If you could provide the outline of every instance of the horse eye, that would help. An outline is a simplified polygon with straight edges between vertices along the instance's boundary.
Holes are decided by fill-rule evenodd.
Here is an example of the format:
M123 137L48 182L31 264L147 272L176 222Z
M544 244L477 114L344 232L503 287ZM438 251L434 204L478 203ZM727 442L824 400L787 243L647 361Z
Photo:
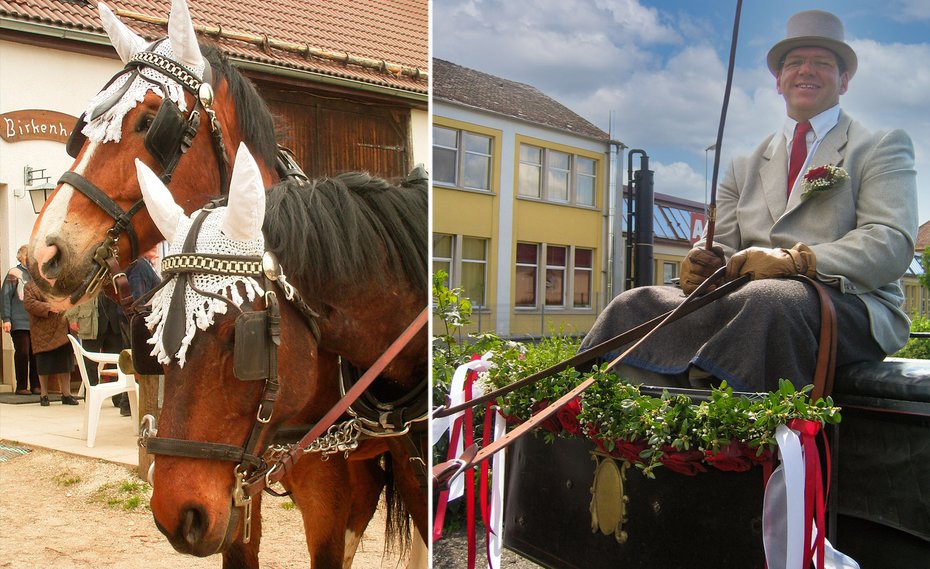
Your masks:
M136 126L135 130L138 132L144 132L148 130L151 126L154 120L154 115L146 114L141 117Z

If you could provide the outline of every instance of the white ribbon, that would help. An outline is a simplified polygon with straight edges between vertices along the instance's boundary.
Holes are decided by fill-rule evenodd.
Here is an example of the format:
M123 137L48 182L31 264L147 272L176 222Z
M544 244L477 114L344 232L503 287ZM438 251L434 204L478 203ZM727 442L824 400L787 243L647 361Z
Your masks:
M493 456L492 464L491 497L489 519L490 533L488 537L488 545L489 569L497 569L501 568L502 546L503 512L504 502L505 467L505 457L506 449L502 449ZM494 440L498 440L506 434L506 420L500 409L494 406Z
M775 433L781 464L773 472L766 486L763 509L763 540L768 569L803 569L805 512L804 512L805 466L800 439L796 432L784 425L778 425ZM824 539L825 569L860 569L857 561L836 550ZM818 529L814 523L811 534L816 535Z

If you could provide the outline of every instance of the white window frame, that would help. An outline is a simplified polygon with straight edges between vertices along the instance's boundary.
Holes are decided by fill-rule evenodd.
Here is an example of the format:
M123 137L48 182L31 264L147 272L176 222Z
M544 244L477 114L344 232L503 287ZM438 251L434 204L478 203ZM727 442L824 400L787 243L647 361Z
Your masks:
M439 236L451 237L451 258L437 256L434 251L432 259L433 263L440 262L449 264L449 271L448 284L449 288L457 288L462 287L463 264L483 264L483 274L484 298L480 299L474 297L474 291L464 290L464 295L470 299L474 310L482 310L487 308L489 287L488 278L488 267L489 263L488 256L490 249L490 239L484 237L438 232L433 232L433 239ZM465 238L484 242L484 260L472 259L464 259L463 250Z
M594 249L586 247L571 247L571 288L572 308L576 310L590 310L593 306L594 284ZM576 304L575 297L576 290L575 289L576 275L583 272L589 275L588 280L589 286L587 291L588 295L588 304ZM577 264L577 254L579 250L589 251L591 258L591 267L579 267Z
M434 124L432 128L448 130L455 133L456 147L441 145L434 142L433 147L455 151L454 178L453 182L434 180L435 185L445 187L453 187L482 192L492 192L494 141L494 137L490 135L465 129L451 127L440 124ZM486 162L486 177L485 181L486 187L478 187L465 185L465 171L467 158L475 156L483 158ZM488 154L466 149L465 136L479 137L488 140Z
M593 308L593 299L595 294L594 269L596 248L552 243L542 243L520 240L518 244L532 245L536 246L536 264L515 262L514 275L516 279L516 266L532 267L536 270L535 289L535 305L518 305L513 297L514 310L520 312L556 311L561 312L590 312ZM546 297L547 278L550 270L562 271L563 277L562 303L558 305L554 304L548 304ZM575 274L580 271L589 273L589 305L575 305L574 298ZM548 252L551 247L558 247L566 249L565 265L550 265L548 261ZM590 251L591 257L591 267L577 267L575 261L576 251L580 249ZM539 302L542 297L542 306Z
M525 142L519 142L517 158L519 166L517 174L517 195L522 198L539 200L559 204L565 204L584 207L596 207L598 190L597 185L599 159L558 149ZM522 170L525 165L539 170L539 182L538 195L521 192ZM550 177L556 174L567 177L567 199L555 196L550 189ZM592 180L592 196L593 203L585 203L580 200L578 194L578 181L582 178ZM524 145L539 150L541 154L541 163L525 161L521 158ZM568 170L557 167L552 159L553 152L568 156ZM578 169L578 159L592 162L594 170L593 174L582 172Z

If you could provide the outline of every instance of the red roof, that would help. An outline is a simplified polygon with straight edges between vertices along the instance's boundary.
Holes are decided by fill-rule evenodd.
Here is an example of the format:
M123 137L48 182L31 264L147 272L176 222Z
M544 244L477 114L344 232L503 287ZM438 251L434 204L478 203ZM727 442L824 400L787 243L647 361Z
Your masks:
M926 247L930 246L930 221L927 221L919 227L917 237L915 244L915 251L922 252Z
M211 39L232 57L293 68L425 95L428 91L428 0L187 0L197 33ZM95 2L89 3L85 0L0 0L0 19L23 21L89 32L103 33ZM170 0L107 0L106 4L133 30L151 40L166 35L166 21L170 8ZM229 35L251 37L254 43L229 37ZM136 14L141 15L151 23L143 22Z

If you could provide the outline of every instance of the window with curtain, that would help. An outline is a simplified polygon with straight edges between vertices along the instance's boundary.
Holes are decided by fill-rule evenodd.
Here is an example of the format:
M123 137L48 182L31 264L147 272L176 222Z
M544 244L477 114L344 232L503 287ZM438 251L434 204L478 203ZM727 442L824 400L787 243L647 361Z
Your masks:
M463 130L433 125L433 180L435 184L454 186L469 189L489 191L491 187L492 145L492 137Z

